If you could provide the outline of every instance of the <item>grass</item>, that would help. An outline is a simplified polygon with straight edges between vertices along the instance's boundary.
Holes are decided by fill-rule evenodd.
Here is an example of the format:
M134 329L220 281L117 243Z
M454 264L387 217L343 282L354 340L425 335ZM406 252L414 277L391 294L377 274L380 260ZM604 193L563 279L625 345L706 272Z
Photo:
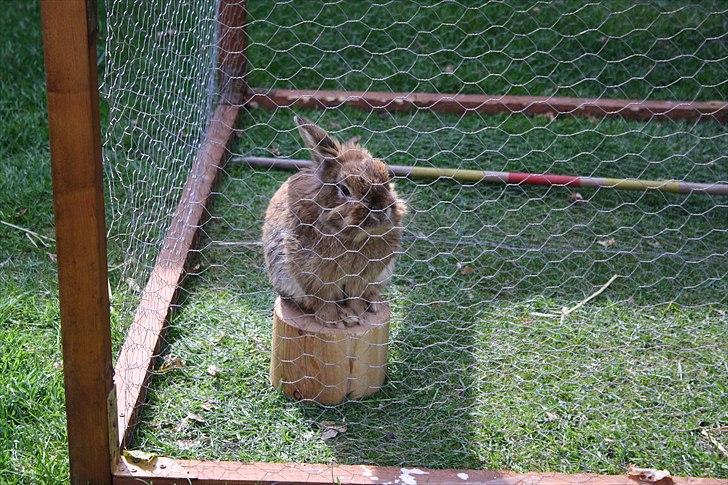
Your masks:
M388 384L378 396L334 408L290 402L267 384L271 295L256 242L267 199L289 173L253 170L229 164L217 190L195 273L185 285L164 352L184 358L185 367L155 375L134 446L179 457L247 460L302 461L621 473L628 462L669 469L673 474L728 477L727 462L699 430L728 424L727 374L728 208L721 198L583 190L587 204L571 204L568 189L398 181L400 191L411 207L403 255L389 293L393 303L392 342ZM252 5L251 77L253 85L316 88L485 92L678 99L726 99L726 13L721 2L564 2L535 5L512 2L463 13L452 4L338 2L321 9L311 4ZM324 114L306 113L340 136L359 135L372 151L391 163L728 182L728 132L715 124L639 123L497 116L461 118L423 113L383 116L334 109ZM61 483L67 478L56 280L53 247L31 242L23 233L0 224L0 483ZM109 100L133 108L111 121L126 137L115 138L106 159L119 171L110 171L111 277L115 289L114 346L119 347L136 285L141 284L194 148L204 96L190 91L204 84L204 77L174 77L172 68L141 77L143 64L127 64L131 82ZM6 8L0 27L0 220L53 236L42 63L37 6L30 2ZM252 110L241 120L246 129L234 152L304 157L287 110L271 113ZM622 275L603 295L564 321L536 316L582 300L614 274ZM127 31L127 54L144 32L167 29L175 14L163 7L156 16L128 21L150 27ZM155 38L170 43L157 60L170 63L170 54L195 47L188 39L203 32L184 25L185 35ZM348 423L348 432L324 442L317 423L328 420ZM194 56L179 56L185 68L195 70ZM470 58L482 45L491 50L487 57ZM149 87L178 96L154 97ZM206 372L211 364L222 370L215 378ZM395 18L408 21L385 31ZM305 47L320 32L315 49ZM192 412L205 422L185 419Z
M302 5L285 2L251 5L250 74L252 86L394 91L448 92L662 99L726 99L728 91L726 80L726 10L723 2L632 2L628 0L601 2L560 1L556 2L507 1L497 2L391 1L361 2L346 0L326 3L312 2Z
M68 475L62 371L59 365L61 361L55 262L48 255L55 253L54 244L44 248L38 241L34 243L21 232L0 224L0 483L62 483ZM27 228L47 237L53 237L52 207L42 57L37 5L14 3L0 18L0 62L3 67L0 71L0 220Z
M386 389L369 399L332 408L291 402L270 388L267 380L272 296L267 283L257 242L261 217L271 194L289 174L276 171L254 171L232 164L218 189L195 276L189 282L169 338L168 353L183 358L185 368L159 375L150 389L150 402L136 437L139 447L181 457L265 461L314 461L395 465L621 473L631 461L667 468L681 475L727 476L725 463L698 430L726 422L726 260L728 207L720 199L606 191L583 191L587 205L570 204L567 189L510 188L481 184L465 187L445 180L430 184L399 181L399 189L413 211L407 222L405 250L389 294L393 304L390 367ZM348 110L311 115L344 137L359 135L370 149L393 163L460 164L473 168L552 170L671 177L690 171L697 178L726 179L724 128L714 125L643 124L608 121L530 119L517 117L461 118L422 113L382 117ZM242 121L247 131L233 151L243 154L265 154L265 147L291 157L304 157L288 111L273 113L251 111ZM577 303L614 274L622 275L603 296L565 321L533 316ZM321 441L318 422L346 422L348 431L330 441ZM204 424L184 420L190 412L204 416ZM214 378L206 373L211 364L224 370ZM457 264L470 266L475 272L463 275Z

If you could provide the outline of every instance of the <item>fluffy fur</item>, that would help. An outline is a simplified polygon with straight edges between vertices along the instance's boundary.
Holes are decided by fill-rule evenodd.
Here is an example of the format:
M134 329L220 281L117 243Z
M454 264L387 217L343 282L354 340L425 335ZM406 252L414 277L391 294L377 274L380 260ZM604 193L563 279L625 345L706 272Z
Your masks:
M371 155L364 147L352 142L342 143L306 119L295 117L299 132L314 161L314 168L302 170L288 179L273 196L267 209L262 235L267 271L274 289L280 296L294 301L303 310L314 315L321 324L328 326L356 325L364 311L376 311L381 289L393 273L402 235L402 220L407 207L398 197L385 164Z

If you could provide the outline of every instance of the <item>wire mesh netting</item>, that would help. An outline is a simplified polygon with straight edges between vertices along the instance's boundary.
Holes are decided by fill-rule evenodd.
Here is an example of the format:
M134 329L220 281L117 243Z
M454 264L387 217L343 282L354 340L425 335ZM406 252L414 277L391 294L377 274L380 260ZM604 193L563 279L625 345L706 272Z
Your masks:
M275 294L266 272L261 230L268 201L292 173L247 166L244 156L310 159L292 117L304 115L335 139L365 146L374 157L398 165L728 184L728 130L716 122L603 119L505 114L363 111L343 106L318 111L248 105L243 111L196 250L153 375L133 446L175 457L282 462L328 462L430 467L619 472L631 461L666 468L677 474L726 476L725 435L717 432L728 423L728 199L714 195L459 182L446 176L431 180L395 179L397 191L408 207L393 277L382 293L391 309L387 379L379 393L333 406L289 399L270 385L271 315ZM728 99L728 10L722 2L429 2L250 2L247 14L247 82L256 88L452 93L703 101ZM115 338L119 348L150 275L216 101L216 6L210 1L142 2L108 0L104 92L109 108L105 160L110 199L110 246ZM370 195L371 187L337 204L318 197L342 190L340 171L300 202L317 203L322 212L308 222L292 217L287 223L315 227L337 205L351 206ZM343 232L362 229L358 222L320 236L356 253ZM339 264L342 274L327 283L336 287L363 273ZM315 252L316 242L300 242L301 251ZM610 282L604 292L582 305L583 301ZM286 238L299 229L285 226Z

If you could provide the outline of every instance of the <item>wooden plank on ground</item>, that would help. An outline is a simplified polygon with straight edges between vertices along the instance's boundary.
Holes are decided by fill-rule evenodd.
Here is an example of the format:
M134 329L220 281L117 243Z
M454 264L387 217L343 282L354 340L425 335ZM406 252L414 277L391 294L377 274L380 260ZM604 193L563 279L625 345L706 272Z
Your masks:
M105 216L104 208L96 51L97 24L95 1L69 0L63 2L44 0L41 4L43 39L46 74L50 148L52 168L64 373L68 441L71 483L112 483L112 461L117 454L114 387L113 383L108 292Z
M149 280L143 291L140 302L120 353L115 369L118 404L118 431L119 441L123 447L128 443L140 406L144 400L155 357L158 353L163 339L163 332L169 311L185 273L185 265L196 235L206 215L206 206L219 171L223 163L239 110L238 106L222 103L217 106L189 175Z
M728 101L695 102L691 101L663 101L561 97L517 96L505 96L481 94L458 94L342 91L266 89L251 89L246 99L249 106L268 109L287 108L337 108L347 106L363 110L410 111L421 109L458 114L480 113L484 114L517 113L531 115L591 117L595 118L616 117L632 120L695 120L728 123Z
M552 473L520 473L477 470L459 470L370 466L366 465L340 465L277 463L255 463L179 460L159 458L151 471L122 462L115 473L114 485L135 485L143 481L157 485L185 484L208 485L225 483L229 485L280 484L314 485L347 484L357 485L392 484L406 484L429 485L440 484L463 485L551 485L588 483L592 485L636 485L640 482L625 475L568 474ZM674 478L666 482L675 485L728 485L728 480L704 478Z

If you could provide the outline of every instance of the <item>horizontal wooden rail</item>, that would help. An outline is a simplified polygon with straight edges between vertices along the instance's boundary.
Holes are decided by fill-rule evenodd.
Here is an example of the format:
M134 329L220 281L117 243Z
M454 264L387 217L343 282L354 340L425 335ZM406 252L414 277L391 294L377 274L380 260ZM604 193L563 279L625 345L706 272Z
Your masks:
M691 101L662 101L531 96L505 96L481 94L450 94L428 93L382 92L266 89L257 88L251 90L246 98L248 106L268 109L287 108L328 108L351 107L364 110L407 111L422 109L455 114L481 113L486 114L511 113L522 113L528 115L562 115L600 118L617 117L632 120L695 120L728 123L728 102L722 101L697 102Z
M175 460L168 458L158 458L152 467L141 467L121 462L115 473L114 485L136 485L140 483L151 483L155 485L192 484L198 485L207 484L249 485L284 484L317 485L344 484L358 485L391 484L406 484L429 485L437 484L470 485L478 484L489 485L520 485L524 484L547 485L588 483L592 485L635 485L641 482L625 475L566 474L556 473L520 473L478 470L461 470L385 467L361 465L337 465L282 463L255 463ZM672 477L672 480L663 480L657 483L680 485L728 485L728 480L704 478L686 478Z
M704 183L680 181L669 181L630 179L548 174L536 174L517 172L504 172L432 167L389 165L390 171L393 175L417 179L434 180L445 178L468 183L483 182L519 185L559 186L577 188L601 188L636 191L655 191L671 193L692 193L722 195L728 195L728 183ZM257 168L275 168L287 170L297 170L313 166L309 160L260 157L233 157L232 162L241 162Z
M115 367L118 405L118 427L119 441L123 447L129 440L140 406L144 399L151 369L163 338L163 332L169 311L185 273L185 265L197 232L205 216L205 208L224 158L239 110L238 106L221 103L216 109L207 130L206 137L200 148L189 175L149 280L143 292L132 324L128 332Z

